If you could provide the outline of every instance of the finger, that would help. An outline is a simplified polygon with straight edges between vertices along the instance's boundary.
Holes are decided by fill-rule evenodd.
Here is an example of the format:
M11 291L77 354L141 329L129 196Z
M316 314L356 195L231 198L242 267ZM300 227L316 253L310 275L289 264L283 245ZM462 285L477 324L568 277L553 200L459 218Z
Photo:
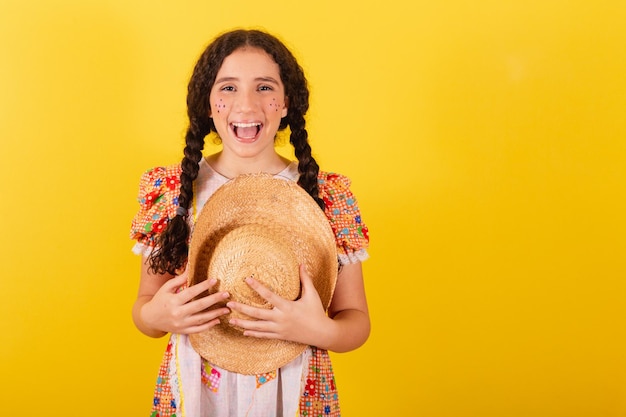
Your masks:
M243 332L243 335L247 337L252 337L264 339L282 339L281 336L275 333L271 332L263 332L247 330Z
M189 317L189 326L199 326L219 318L225 315L230 313L230 309L224 307L222 308L218 308L207 311L202 312Z
M314 285L311 277L307 271L305 266L301 263L299 270L300 274L300 278L302 286L302 292L303 294L309 290L313 288L314 290Z
M184 334L189 334L198 333L206 331L219 324L221 320L217 319L215 319L208 322L195 326L191 326L185 329L180 331L179 333Z
M185 334L201 332L202 331L207 330L216 325L220 323L220 317L231 312L228 308L218 308L220 309L215 309L201 313L196 314L191 316L186 319L187 324L185 328L180 332Z
M279 308L286 300L277 295L270 290L258 281L251 277L249 277L244 281L253 289L263 298L271 304Z
M219 292L191 301L186 304L187 313L191 315L208 309L213 306L221 302L223 302L231 296L228 292Z
M300 265L300 277L302 286L302 290L301 299L310 299L317 298L319 301L320 297L317 288L316 288L310 275L307 271L304 265Z
M170 279L165 283L163 287L169 292L176 292L177 289L186 284L187 280L187 279L185 275L179 275Z
M218 282L214 279L207 279L191 286L185 289L185 290L182 294L183 301L187 302L197 297L201 294L207 291L214 286Z
M265 321L259 320L255 320L237 319L233 318L229 320L230 324L242 328L246 331L252 331L262 333L271 333L274 328L273 323Z
M274 315L274 311L270 309L254 307L241 303L231 301L226 304L227 307L233 310L244 314L255 319L267 321L271 321Z

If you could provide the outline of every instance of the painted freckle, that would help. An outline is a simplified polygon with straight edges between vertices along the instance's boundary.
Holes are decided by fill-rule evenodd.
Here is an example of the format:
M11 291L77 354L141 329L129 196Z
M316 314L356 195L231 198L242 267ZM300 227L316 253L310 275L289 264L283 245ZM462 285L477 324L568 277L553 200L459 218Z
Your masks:
M220 111L219 109L225 109L226 107L226 105L222 103L221 104L222 100L223 99L219 99L219 100L220 101L215 103L215 107L219 110L217 110L218 114Z

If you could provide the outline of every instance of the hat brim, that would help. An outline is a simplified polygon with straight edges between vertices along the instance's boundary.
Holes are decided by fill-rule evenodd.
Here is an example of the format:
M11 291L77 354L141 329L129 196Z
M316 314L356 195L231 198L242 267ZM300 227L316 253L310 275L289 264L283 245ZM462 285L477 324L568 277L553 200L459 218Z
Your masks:
M196 220L190 246L189 263L189 284L193 285L211 277L219 281L210 292L229 291L232 300L262 308L273 308L245 283L244 279L252 275L279 296L292 300L298 298L300 293L299 265L304 264L313 281L325 309L329 306L335 287L338 268L336 242L327 218L324 213L309 195L293 181L273 177L267 174L252 174L238 177L219 188L207 202ZM277 369L293 360L306 349L305 345L287 341L243 336L242 330L229 325L230 314L220 318L220 324L204 332L190 335L191 344L199 354L211 363L226 370L242 374L260 374ZM220 303L211 308L223 307Z

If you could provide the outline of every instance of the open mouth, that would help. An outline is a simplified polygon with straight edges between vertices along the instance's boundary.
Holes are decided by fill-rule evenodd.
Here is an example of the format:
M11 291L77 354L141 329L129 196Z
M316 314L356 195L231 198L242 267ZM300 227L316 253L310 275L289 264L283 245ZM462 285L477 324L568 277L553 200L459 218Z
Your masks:
M231 126L235 134L238 138L245 139L252 139L256 137L261 130L262 124L258 122L252 122L250 123L232 123Z

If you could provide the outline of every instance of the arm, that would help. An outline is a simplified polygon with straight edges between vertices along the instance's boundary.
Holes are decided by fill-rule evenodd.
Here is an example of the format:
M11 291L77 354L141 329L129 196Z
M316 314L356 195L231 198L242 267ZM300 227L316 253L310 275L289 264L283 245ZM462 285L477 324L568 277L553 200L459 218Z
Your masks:
M363 279L361 263L343 265L339 275L335 291L329 309L329 316L335 323L335 333L326 349L338 352L346 352L360 347L368 339L370 331L370 321Z
M272 338L292 341L315 346L320 348L337 352L345 352L356 349L367 340L370 330L370 323L363 281L361 263L344 265L337 279L337 283L327 317L318 294L307 272L301 266L302 295L297 301L291 301L280 298L254 279L247 279L248 284L275 307L271 310L255 308L240 303L228 302L228 307L253 317L258 320L231 319L231 323L245 329L244 335L263 338Z
M151 337L163 337L167 332L185 334L201 332L210 328L219 323L219 317L230 312L227 308L208 309L216 303L225 300L229 295L223 291L197 299L195 298L215 285L216 280L206 280L193 286L180 290L187 282L187 273L175 277L168 274L154 274L150 272L146 257L142 262L139 288L137 298L133 306L132 314L135 325L143 333Z

